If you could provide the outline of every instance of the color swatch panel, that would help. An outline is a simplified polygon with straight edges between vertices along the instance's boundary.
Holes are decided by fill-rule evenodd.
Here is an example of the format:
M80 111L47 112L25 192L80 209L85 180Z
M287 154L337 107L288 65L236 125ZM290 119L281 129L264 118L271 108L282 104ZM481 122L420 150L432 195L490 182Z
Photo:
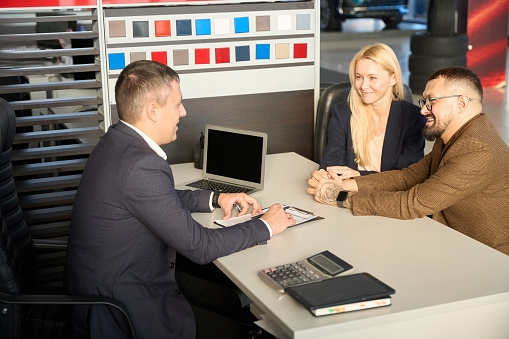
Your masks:
M124 67L130 63L139 60L153 60L172 67L182 76L192 79L192 85L187 84L187 89L210 95L210 90L203 92L201 79L218 76L225 81L231 77L238 79L239 74L250 79L252 84L244 83L240 84L236 80L229 86L216 90L218 95L222 95L279 90L280 81L275 81L272 87L267 85L266 81L254 80L264 74L277 75L281 79L294 79L284 82L285 90L311 89L314 85L314 67L315 32L314 7L301 8L303 4L289 2L276 5L266 4L267 10L255 10L252 4L227 5L229 10L221 12L222 6L216 6L217 11L209 13L202 11L176 11L163 8L155 10L132 8L132 16L125 8L122 13L105 17L106 48L108 60L108 73L113 82ZM231 8L250 8L246 11L235 11ZM273 10L273 7L283 8L290 7L289 10ZM263 83L263 88L251 87ZM109 84L110 91L115 85ZM110 100L115 100L112 92ZM151 12L145 15L144 11Z
M205 36L225 35L250 34L261 32L270 32L275 34L285 32L295 31L299 33L306 31L313 34L311 14L280 14L276 15L233 16L230 18L216 18L212 17L204 18L184 18L180 15L174 15L172 20L148 20L144 21L138 20L110 20L107 34L109 43L113 43L132 38L160 38L190 36L194 37ZM131 31L131 36L125 33Z

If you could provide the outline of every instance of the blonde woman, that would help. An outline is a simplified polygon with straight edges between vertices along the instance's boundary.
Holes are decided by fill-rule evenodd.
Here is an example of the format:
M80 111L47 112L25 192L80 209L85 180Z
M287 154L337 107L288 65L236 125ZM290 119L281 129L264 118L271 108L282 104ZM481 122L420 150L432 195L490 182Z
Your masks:
M376 44L365 47L355 56L350 65L349 74L352 87L347 101L334 105L328 129L328 141L319 169L326 169L332 179L339 175L346 178L384 171L404 168L420 160L424 155L425 142L422 133L426 120L420 113L419 107L403 100L404 92L401 69L393 50L385 44Z

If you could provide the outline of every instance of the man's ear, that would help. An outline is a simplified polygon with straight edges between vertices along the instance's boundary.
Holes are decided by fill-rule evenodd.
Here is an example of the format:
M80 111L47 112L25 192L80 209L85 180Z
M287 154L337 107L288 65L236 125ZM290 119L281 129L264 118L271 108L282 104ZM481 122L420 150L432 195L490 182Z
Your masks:
M156 122L158 119L158 115L156 102L154 101L149 101L145 107L145 114L151 121Z
M463 95L459 97L457 103L458 109L458 113L461 114L467 111L468 107L470 103L469 98L467 95Z

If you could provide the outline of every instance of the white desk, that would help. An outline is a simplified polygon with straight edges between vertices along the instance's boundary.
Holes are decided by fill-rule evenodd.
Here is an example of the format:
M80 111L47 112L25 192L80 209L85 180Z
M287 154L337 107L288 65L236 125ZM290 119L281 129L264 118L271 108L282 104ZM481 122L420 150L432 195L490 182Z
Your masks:
M509 339L509 257L428 218L404 221L380 217L353 217L351 211L317 203L306 192L306 179L311 171L317 168L317 164L294 153L268 155L265 190L254 195L264 208L276 202L292 205L314 212L326 218L300 225L272 238L267 245L260 245L216 260L215 264L240 287L260 309L274 320L290 338L339 338L343 339L386 338L462 338ZM334 253L355 267L349 273L369 272L395 289L391 306L382 308L316 318L289 296L279 294L266 285L256 274L260 269L301 259L326 249ZM172 165L177 185L199 176L200 171L193 168L191 164ZM211 228L213 220L223 216L218 210L211 214L194 214L195 219Z

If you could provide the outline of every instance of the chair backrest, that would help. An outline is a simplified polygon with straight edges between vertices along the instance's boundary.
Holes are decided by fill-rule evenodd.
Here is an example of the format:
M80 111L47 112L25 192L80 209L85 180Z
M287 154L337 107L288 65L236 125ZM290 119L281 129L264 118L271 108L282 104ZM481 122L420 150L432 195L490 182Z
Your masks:
M97 296L83 296L45 295L43 299L38 296L33 295L35 282L35 248L21 209L13 177L13 169L11 161L13 140L15 135L16 123L15 113L9 103L0 98L0 264L0 291L3 296L11 297L0 301L0 308L2 312L0 318L0 338L71 338L71 311L68 305L82 304L99 305L104 305L121 310L129 330L129 337L134 339L134 331L132 325L123 305L114 299Z
M0 292L6 293L12 295L22 294L19 273L17 269L19 266L19 262L14 250L12 241L6 226L0 214ZM0 318L0 330L2 333L2 337L17 338L21 337L21 324L28 309L21 305L10 305L1 303L2 315Z
M9 278L9 275L0 268L0 289L6 293L16 294L17 293L30 293L34 290L35 272L35 251L32 239L29 233L28 227L24 219L22 210L21 210L15 184L13 177L13 170L11 161L12 151L12 145L14 138L16 126L16 119L14 111L7 101L0 98L0 144L1 148L0 159L0 214L11 242L16 257L19 262L19 276L16 281ZM13 284L20 284L15 289Z
M335 84L328 87L321 93L318 103L315 126L314 141L314 161L320 163L322 159L325 146L327 145L328 131L328 126L333 106L338 103L346 101L350 91L351 86L350 82L344 82ZM404 100L413 103L412 93L409 87L404 84Z

